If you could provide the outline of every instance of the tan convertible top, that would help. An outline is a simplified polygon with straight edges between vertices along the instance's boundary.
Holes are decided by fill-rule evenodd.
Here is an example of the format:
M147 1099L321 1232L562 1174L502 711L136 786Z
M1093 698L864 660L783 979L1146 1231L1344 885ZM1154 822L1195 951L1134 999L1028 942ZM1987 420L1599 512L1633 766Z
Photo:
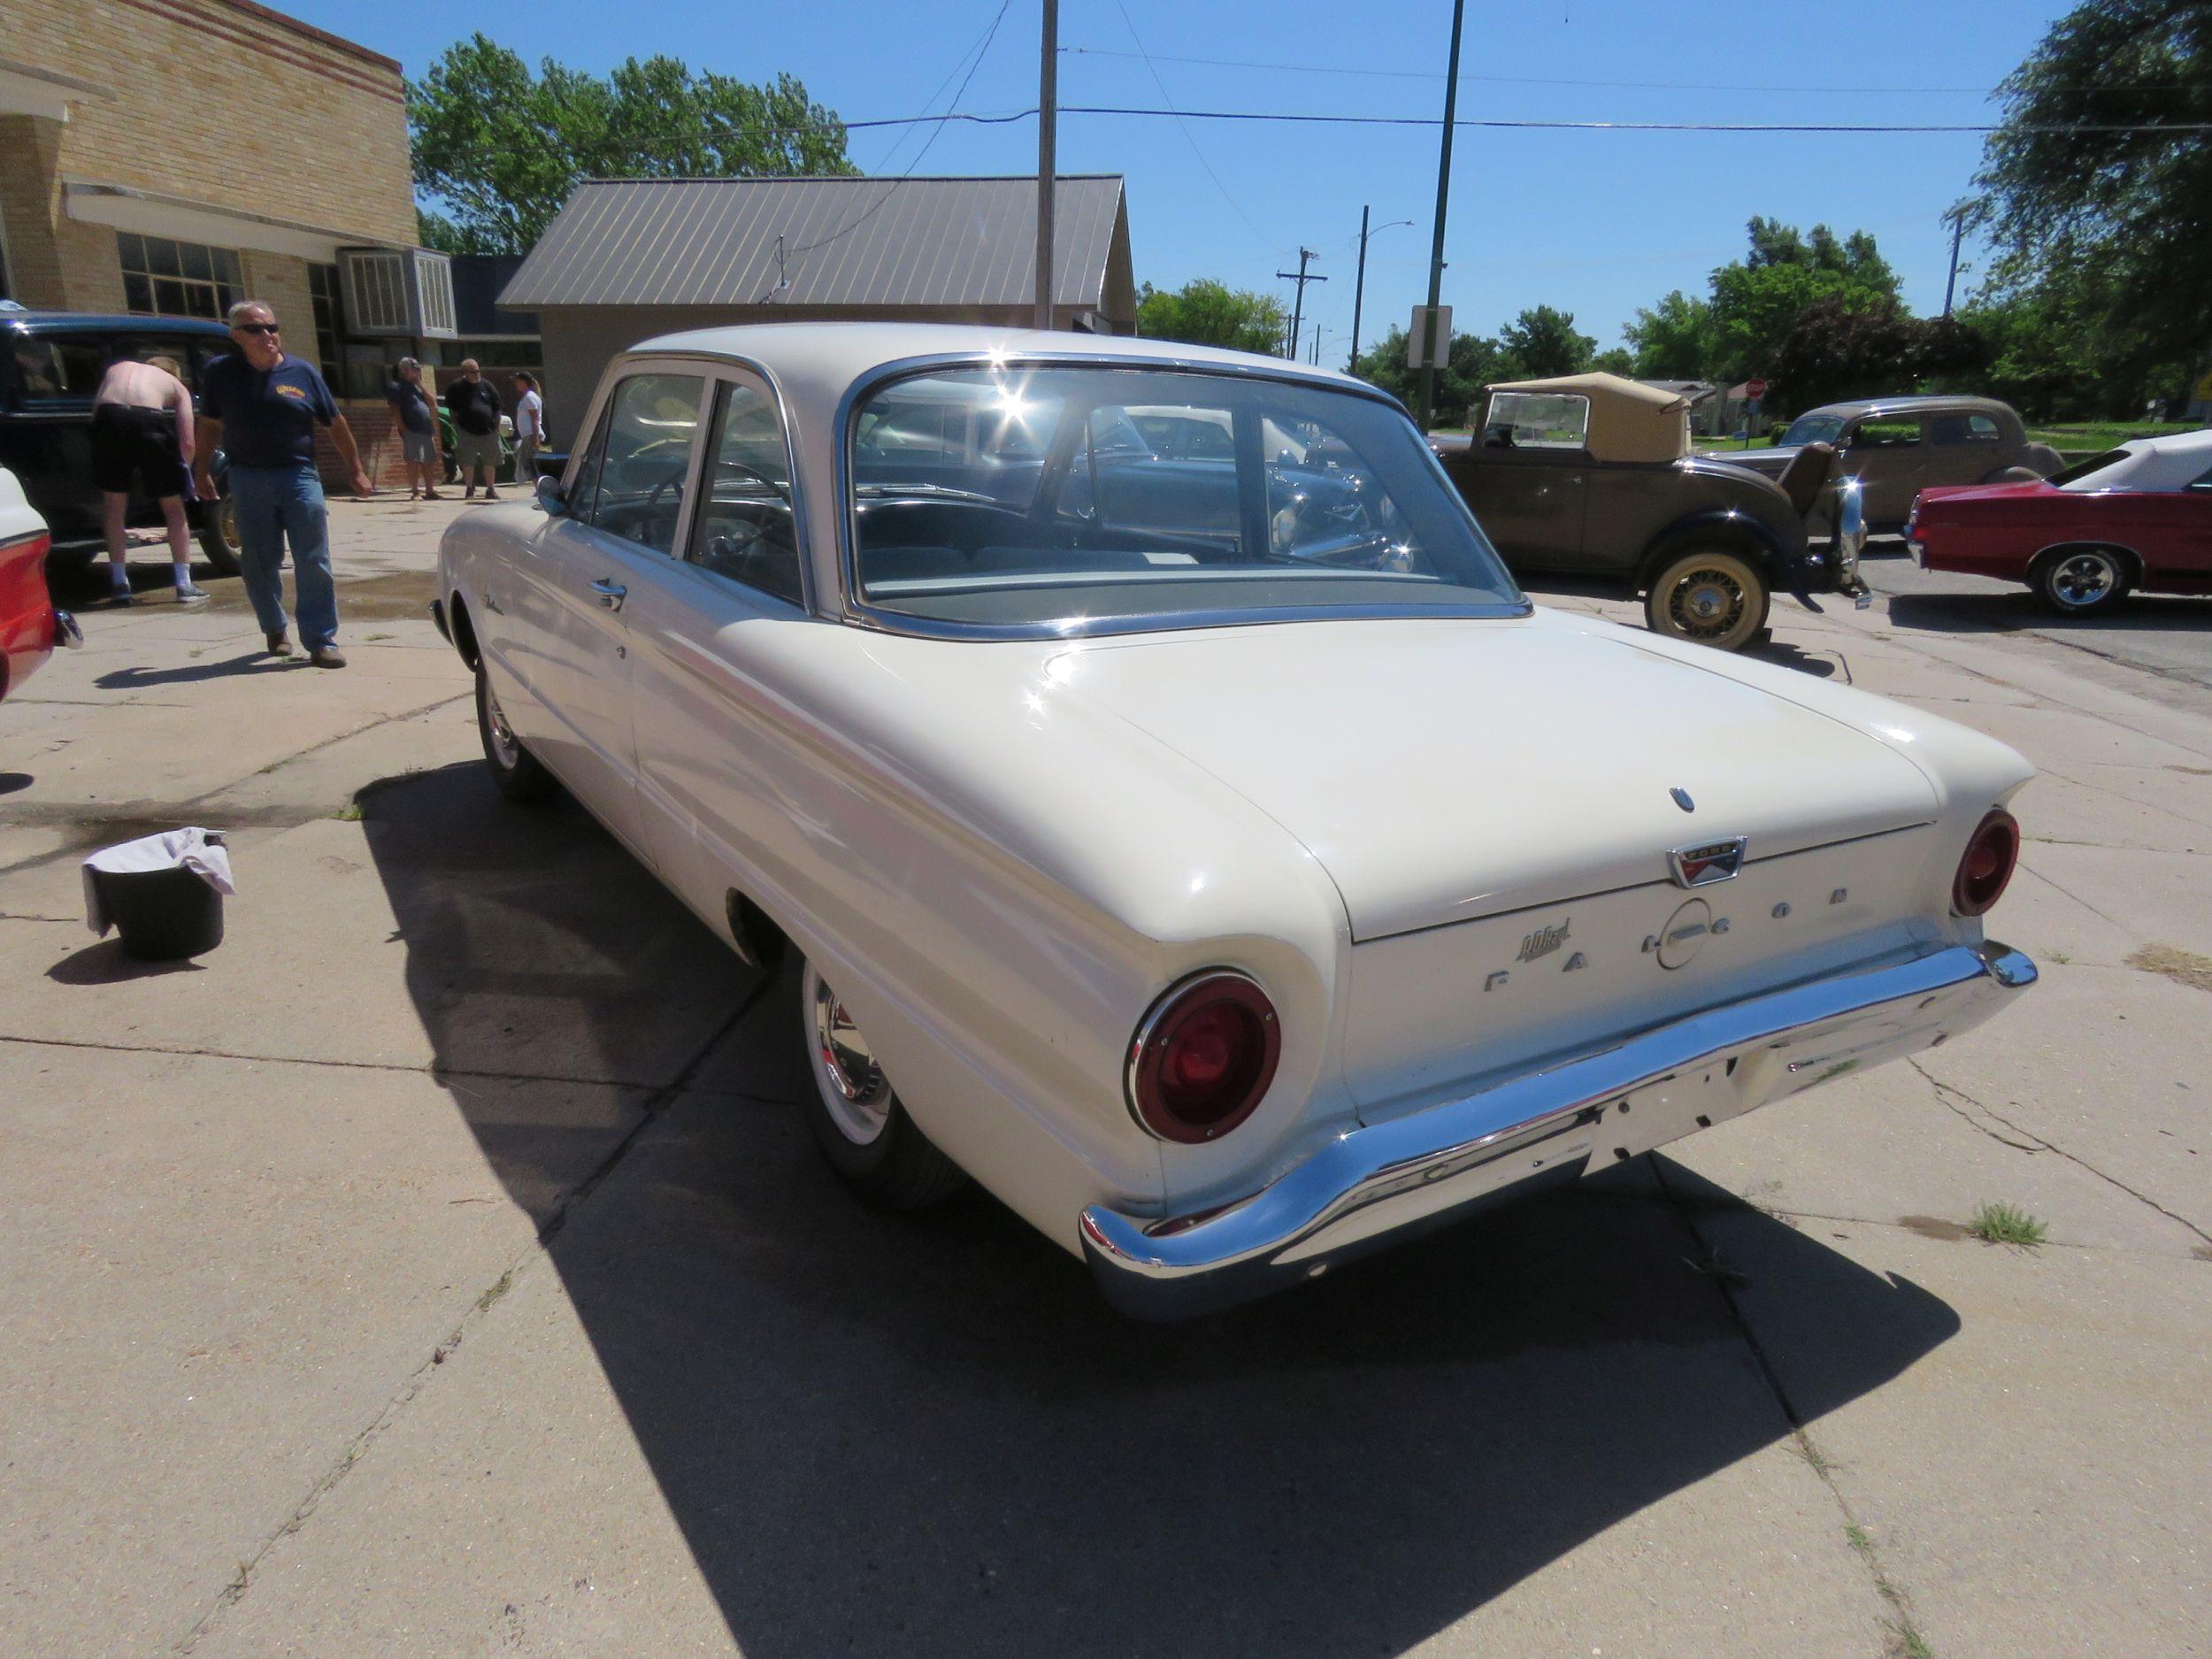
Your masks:
M1606 373L1595 372L1568 376L1492 384L1486 391L1579 396L1589 399L1589 415L1586 448L1594 461L1668 462L1689 453L1688 413L1690 400L1686 396Z

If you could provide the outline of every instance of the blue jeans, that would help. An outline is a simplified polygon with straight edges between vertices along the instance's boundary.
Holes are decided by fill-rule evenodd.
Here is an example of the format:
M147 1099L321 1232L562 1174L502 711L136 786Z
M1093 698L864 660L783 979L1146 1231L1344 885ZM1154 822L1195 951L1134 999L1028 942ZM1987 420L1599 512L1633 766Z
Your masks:
M234 500L242 579L261 629L267 634L283 634L287 628L280 565L287 541L292 554L301 644L310 649L335 643L338 613L329 553L326 500L313 466L304 462L286 469L232 465L227 480Z

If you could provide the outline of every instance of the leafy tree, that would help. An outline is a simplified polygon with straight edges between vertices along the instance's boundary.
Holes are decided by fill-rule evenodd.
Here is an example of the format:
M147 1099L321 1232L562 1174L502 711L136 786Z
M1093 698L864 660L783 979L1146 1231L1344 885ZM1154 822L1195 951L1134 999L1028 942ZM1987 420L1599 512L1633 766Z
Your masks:
M1197 278L1174 291L1158 290L1148 282L1141 287L1137 310L1137 332L1141 336L1282 356L1290 313L1279 299L1263 293L1233 289L1213 279Z
M2146 390L2178 390L2212 352L2212 309L2203 303L2203 273L2212 267L2212 6L2204 0L2085 0L2055 23L2033 52L2002 84L2006 123L1987 141L1973 215L1986 226L2001 257L1979 299L1985 311L2008 303L2047 321L2065 320L2078 334L2058 352L2007 327L1998 362L2058 396L2083 365L2112 381L2107 412L2132 412Z
M1501 329L1497 342L1509 368L1500 379L1540 379L1579 373L1587 369L1596 350L1595 338L1575 332L1573 316L1545 304L1525 310Z
M581 180L595 177L716 177L795 173L851 173L841 123L787 73L758 87L712 72L695 75L680 60L664 57L625 60L606 80L544 59L536 76L516 54L478 34L449 48L423 80L405 86L415 184L449 211L424 216L423 232L453 252L520 252L533 245Z
M1956 380L1975 374L1989 359L1987 344L1971 326L1949 319L1916 319L1895 303L1857 304L1842 294L1831 294L1809 303L1775 353L1770 367L1777 403L1799 409L1894 391L1938 380Z
M1635 353L1624 347L1616 347L1599 353L1592 360L1588 366L1592 369L1632 379L1637 373Z
M1689 297L1678 289L1670 293L1655 309L1640 309L1623 332L1634 353L1635 373L1641 378L1665 380L1696 380L1707 378L1717 355L1713 310L1710 301Z
M1515 378L1494 339L1463 333L1454 333L1445 368L1437 374L1434 398L1434 419L1446 426L1463 424L1485 386L1497 380ZM1411 405L1418 374L1407 367L1409 341L1406 329L1394 326L1376 345L1359 356L1354 373Z

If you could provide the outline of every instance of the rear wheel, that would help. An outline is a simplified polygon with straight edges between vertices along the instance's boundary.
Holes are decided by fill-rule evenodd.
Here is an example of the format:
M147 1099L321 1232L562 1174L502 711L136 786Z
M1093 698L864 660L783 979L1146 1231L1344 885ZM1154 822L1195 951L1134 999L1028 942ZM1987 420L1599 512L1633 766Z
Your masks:
M2128 591L2127 569L2123 557L2106 548L2070 549L2042 557L2032 574L2032 585L2046 606L2058 615L2072 617L2102 614L2115 609Z
M202 503L196 537L203 553L217 574L236 577L241 570L235 504L231 495L222 495L213 501Z
M480 738L487 764L502 795L518 803L534 804L550 800L558 791L557 780L530 754L515 735L490 684L484 663L480 659L476 670L476 701Z
M868 1202L889 1210L917 1210L946 1198L965 1183L965 1175L929 1141L905 1110L855 1018L814 964L793 951L796 972L787 972L797 992L790 1015L806 1048L812 1088L805 1107L810 1129L823 1155L841 1179Z
M1668 560L1654 580L1646 600L1647 624L1657 634L1734 651L1751 642L1767 622L1770 597L1763 576L1747 561L1735 554L1700 549Z

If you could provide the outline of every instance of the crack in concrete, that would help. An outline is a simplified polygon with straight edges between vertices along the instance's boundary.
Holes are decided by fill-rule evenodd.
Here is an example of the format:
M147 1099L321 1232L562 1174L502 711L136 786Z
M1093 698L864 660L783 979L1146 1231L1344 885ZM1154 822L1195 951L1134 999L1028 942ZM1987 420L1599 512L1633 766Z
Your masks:
M152 1054L270 1064L358 1071L428 1077L434 1080L480 1081L583 1086L657 1092L672 1086L630 1079L568 1074L546 1074L444 1066L436 1063L415 1064L346 1060L156 1043L119 1043L0 1033L0 1044L134 1054ZM751 1101L764 1101L770 1098L744 1090L701 1087L692 1092Z
M2207 1245L2212 1245L2212 1233L2078 1155L2016 1124L1964 1091L1941 1082L1927 1071L1917 1056L1907 1056L1907 1063L1931 1085L1942 1104L1952 1105L1947 1096L1954 1095L2017 1135L2026 1137L2032 1146L2004 1139L1961 1110L1958 1115L2001 1144L2031 1154L2046 1150L2079 1167L2190 1232Z
M1703 1276L1710 1279L1740 1336L1790 1429L1793 1452L1825 1489L1842 1517L1845 1534L1867 1570L1871 1586L1888 1611L1883 1624L1890 1652L1913 1653L1919 1641L1909 1600L1888 1576L1872 1540L1834 1476L1839 1465L1820 1450L1737 1294L1737 1283L1723 1271L1707 1271ZM1698 1228L1695 1211L1668 1181L1663 1162L1655 1157L1648 1160L1658 1188L1695 1248L1717 1264L1717 1253Z
M638 1120L595 1167L565 1194L538 1230L533 1240L484 1291L424 1362L408 1374L374 1418L354 1436L287 1517L238 1565L237 1571L203 1613L172 1647L172 1654L186 1655L249 1591L256 1568L282 1540L301 1531L326 1496L334 1490L427 1386L433 1375L507 1296L522 1276L543 1259L573 1213L598 1190L668 1105L683 1094L707 1059L776 983L774 977L763 977L697 1048L672 1079L644 1102Z

